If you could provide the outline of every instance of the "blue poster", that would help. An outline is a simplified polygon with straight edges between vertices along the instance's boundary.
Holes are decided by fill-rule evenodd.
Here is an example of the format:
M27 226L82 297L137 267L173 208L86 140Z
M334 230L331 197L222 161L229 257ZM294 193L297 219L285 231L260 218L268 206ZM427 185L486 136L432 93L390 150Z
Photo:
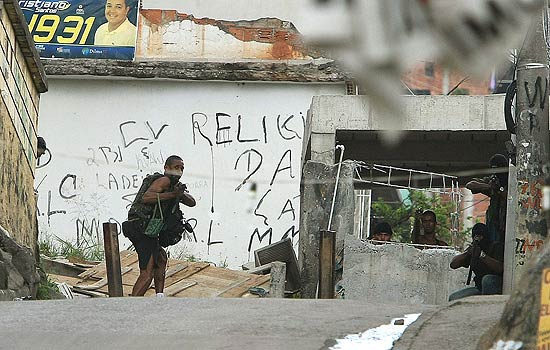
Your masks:
M37 50L42 58L80 58L103 59L133 60L137 33L137 22L139 6L139 0L53 0L49 1L35 0L24 0L18 2L25 16Z

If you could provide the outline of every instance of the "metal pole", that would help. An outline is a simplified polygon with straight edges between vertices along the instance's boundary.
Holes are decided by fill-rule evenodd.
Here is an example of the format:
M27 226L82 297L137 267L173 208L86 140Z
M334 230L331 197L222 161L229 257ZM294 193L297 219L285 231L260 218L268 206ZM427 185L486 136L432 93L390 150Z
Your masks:
M109 297L123 297L122 277L120 257L117 225L113 223L103 223L104 245L107 276Z
M320 231L319 254L319 276L318 299L334 299L334 273L335 261L336 239L336 231L322 230Z
M330 213L329 216L329 220L328 224L327 231L331 229L332 219L334 209L338 186L341 168L344 150L346 148L342 145L337 145L336 148L341 150L340 151L340 158L338 166L336 181L334 190Z
M548 62L546 36L545 32L547 7L546 5L541 15L532 25L520 50L517 67L517 89L516 102L517 144L517 201L515 206L507 210L517 210L517 223L515 229L515 249L506 253L513 253L514 267L512 286L516 285L528 261L539 249L547 235L547 224L542 207L542 194L545 183L544 166L548 161L549 116L548 111Z
M505 236L505 251L504 262L503 285L503 294L510 295L512 291L513 287L515 264L514 258L515 254L516 244L515 235L517 223L517 212L515 209L517 202L517 188L516 167L512 165L509 168L508 188L507 199L507 208Z

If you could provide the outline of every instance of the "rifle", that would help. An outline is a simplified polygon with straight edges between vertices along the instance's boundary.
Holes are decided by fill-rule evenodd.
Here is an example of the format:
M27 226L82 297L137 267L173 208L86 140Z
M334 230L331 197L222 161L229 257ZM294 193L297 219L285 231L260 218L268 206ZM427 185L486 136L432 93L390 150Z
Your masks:
M482 238L479 236L475 236L472 242L471 249L470 247L471 253L470 251L471 257L469 267L469 271L467 279L467 285L470 285L472 274L473 269L472 268L473 265L476 261L478 257L478 254L474 254L475 251L479 249L480 250L481 249L479 246L479 242Z

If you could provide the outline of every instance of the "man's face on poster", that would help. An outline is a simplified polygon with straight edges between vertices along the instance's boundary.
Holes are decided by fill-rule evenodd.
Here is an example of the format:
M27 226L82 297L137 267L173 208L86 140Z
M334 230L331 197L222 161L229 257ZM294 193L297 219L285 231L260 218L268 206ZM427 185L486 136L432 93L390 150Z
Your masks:
M105 7L105 16L110 25L117 27L121 25L127 18L128 13L130 9L126 4L125 0L107 0Z

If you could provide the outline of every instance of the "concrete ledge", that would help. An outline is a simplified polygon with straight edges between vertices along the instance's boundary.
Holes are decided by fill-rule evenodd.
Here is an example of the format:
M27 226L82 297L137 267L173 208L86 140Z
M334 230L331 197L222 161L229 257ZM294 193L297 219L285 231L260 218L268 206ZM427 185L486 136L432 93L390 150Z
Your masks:
M207 62L155 61L143 61L139 62L111 60L75 59L64 59L58 60L42 59L47 76L84 76L107 77L124 77L146 79L206 80L247 81L278 81L301 82L342 82L348 79L342 71L332 62L307 61L303 62L292 61L276 62Z
M400 124L400 130L440 131L458 131L475 130L479 131L500 130L506 130L504 119L504 95L470 96L431 96L396 96L396 103L400 103L403 107L403 114ZM338 130L382 130L387 129L383 113L377 112L369 98L365 96L315 96L312 101L311 108L312 122L311 133L329 134L334 133Z

